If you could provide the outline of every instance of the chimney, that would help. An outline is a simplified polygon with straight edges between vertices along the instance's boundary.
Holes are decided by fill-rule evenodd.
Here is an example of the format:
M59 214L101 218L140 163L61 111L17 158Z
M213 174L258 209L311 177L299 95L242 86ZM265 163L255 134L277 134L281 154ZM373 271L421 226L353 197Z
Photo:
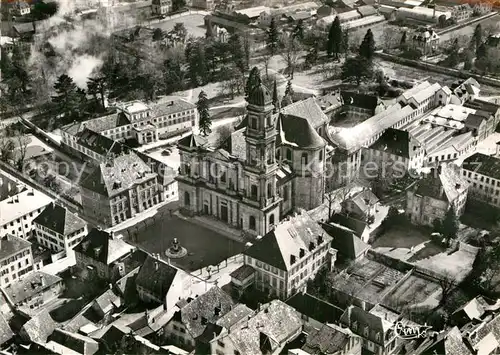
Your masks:
M214 309L214 312L215 316L219 316L221 311L221 310L220 308L216 306Z
M458 191L461 187L461 184L460 183L456 183L455 187Z
M42 287L45 286L45 280L43 275L40 275L40 283Z
M257 311L260 312L261 310L262 304L259 302L257 307Z
M108 288L109 286L109 290L112 290L113 285L111 284L113 283L109 283Z
M155 270L157 271L159 269L159 265L157 261L155 261Z

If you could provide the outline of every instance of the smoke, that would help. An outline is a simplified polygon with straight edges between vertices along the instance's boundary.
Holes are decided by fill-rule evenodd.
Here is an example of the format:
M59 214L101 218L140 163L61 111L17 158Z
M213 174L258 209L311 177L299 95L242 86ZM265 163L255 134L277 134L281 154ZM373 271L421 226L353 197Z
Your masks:
M72 77L78 87L85 89L88 78L94 73L100 69L104 58L110 47L110 31L107 27L106 16L115 16L115 9L112 7L104 9L98 7L101 0L77 0L59 0L57 14L37 25L37 32L31 52L30 62L33 76L45 78L48 92L52 92L54 84L60 75L66 74ZM89 10L94 11L94 18L84 19L82 13ZM125 22L130 23L130 18Z

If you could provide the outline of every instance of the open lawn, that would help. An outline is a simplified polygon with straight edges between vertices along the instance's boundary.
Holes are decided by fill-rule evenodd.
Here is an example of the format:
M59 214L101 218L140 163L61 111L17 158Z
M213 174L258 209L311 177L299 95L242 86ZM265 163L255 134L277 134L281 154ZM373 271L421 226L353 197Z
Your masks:
M440 289L440 285L427 279L422 278L412 274L412 275L385 297L384 304L400 312L406 307L410 307L419 305L422 306L426 305L431 307L435 306L439 303Z
M430 235L413 226L409 224L395 226L387 231L377 239L373 244L373 248L381 247L404 248L409 248L414 247L422 243L429 241Z
M200 14L192 14L176 18L168 19L151 25L152 28L160 28L164 31L168 31L172 30L176 23L183 23L188 33L188 38L189 36L198 37L204 37L206 30L204 26L204 15Z

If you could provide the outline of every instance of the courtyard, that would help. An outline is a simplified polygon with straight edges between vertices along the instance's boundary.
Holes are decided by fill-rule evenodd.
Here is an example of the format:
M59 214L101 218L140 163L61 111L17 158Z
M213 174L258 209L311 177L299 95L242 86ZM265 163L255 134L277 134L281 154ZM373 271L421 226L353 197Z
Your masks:
M171 217L169 210L176 210L178 202L174 202L165 206L161 212L152 217L117 233L123 234L124 238L139 246L150 253L159 253L162 258L166 259L165 252L172 244L175 237L181 246L187 249L188 254L182 258L169 260L172 264L187 271L194 271L204 267L217 264L231 256L241 253L244 249L244 244L228 238L216 232L198 225L187 220L177 217L174 213Z
M204 14L191 14L183 16L162 21L158 23L152 24L152 28L161 28L162 30L167 32L172 30L176 23L183 23L188 33L188 38L189 36L198 37L205 37L206 30L204 26Z

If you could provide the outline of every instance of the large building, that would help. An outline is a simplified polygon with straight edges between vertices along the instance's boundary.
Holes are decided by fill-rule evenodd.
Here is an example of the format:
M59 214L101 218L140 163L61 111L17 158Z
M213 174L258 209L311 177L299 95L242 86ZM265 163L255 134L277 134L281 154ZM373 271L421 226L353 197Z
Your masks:
M178 144L181 158L178 180L179 196L183 210L193 214L201 214L215 217L231 226L238 228L254 236L264 235L273 229L280 220L295 208L311 209L321 205L324 197L324 166L326 143L320 135L325 129L328 119L313 98L295 103L286 107L279 113L274 114L271 94L264 85L260 84L248 95L248 114L239 129L233 133L227 147L212 147L206 137L190 135L180 140Z
M31 243L23 239L12 235L8 234L0 237L0 287L5 287L18 280L22 276L32 271L33 269L33 259L31 247Z
M81 199L84 213L88 216L108 227L113 226L133 217L137 214L164 201L163 186L160 182L158 174L134 152L128 151L121 154L107 162L101 164L81 182Z
M238 285L238 279L242 281L241 274L246 274L247 283L252 284L258 289L268 294L277 296L282 299L286 299L301 290L305 289L307 281L314 278L318 271L327 265L334 266L336 258L336 250L330 247L331 238L305 211L280 223L272 230L246 250L244 264L240 269L245 271L244 273L237 270L231 275L233 284L245 288L250 285Z
M465 159L462 166L462 177L469 182L469 192L471 198L485 202L496 207L500 207L500 159L496 157L490 156L480 153L475 153L475 154Z
M44 208L52 202L52 199L44 194L27 186L16 178L5 172L0 170L0 236L4 236L8 234L14 235L23 238L28 239L32 234L33 227L32 222L43 210Z
M43 212L35 218L33 222L35 231L35 237L38 243L46 247L55 253L62 253L61 257L66 255L77 244L78 244L87 233L87 224L83 219L69 211L68 209L57 204L52 203L51 205L47 206Z
M152 0L152 14L155 15L164 15L168 14L171 10L172 6L172 2L169 0Z
M407 191L407 205L406 212L412 223L432 226L435 220L443 220L449 208L453 207L457 216L461 216L464 211L469 185L466 180L461 177L457 167L450 163L450 166L444 165L436 169L432 169L430 173L415 184L412 188Z
M148 105L140 101L135 101L117 104L115 113L102 117L83 122L74 123L61 128L63 146L71 151L76 151L95 159L93 155L85 151L86 146L80 142L87 129L115 141L121 141L127 139L135 139L140 145L154 142L161 138L177 135L190 131L197 126L197 111L195 105L184 100L180 99L157 104Z

